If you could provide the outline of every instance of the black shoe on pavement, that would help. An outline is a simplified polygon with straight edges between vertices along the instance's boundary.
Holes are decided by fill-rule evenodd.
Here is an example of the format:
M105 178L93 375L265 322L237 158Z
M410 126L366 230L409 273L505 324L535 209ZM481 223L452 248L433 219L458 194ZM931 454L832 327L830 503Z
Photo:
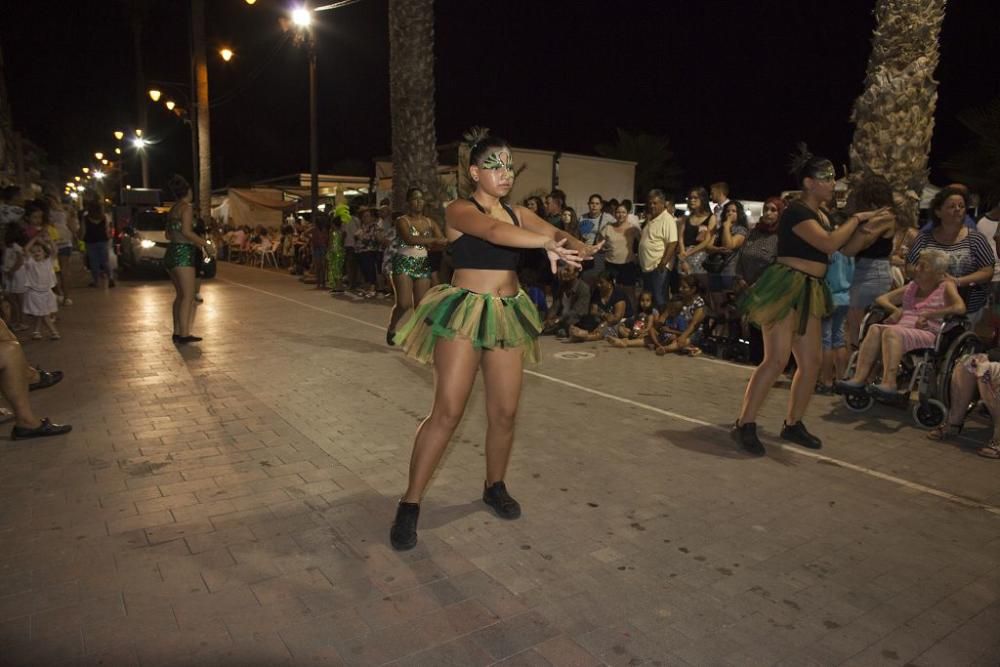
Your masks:
M57 370L53 371L45 371L40 369L36 369L39 375L39 380L37 382L29 384L29 391L33 391L47 388L59 383L63 379L64 375L62 371Z
M71 425L62 425L53 423L47 418L43 418L40 425L35 428L29 428L16 426L12 429L11 438L13 440L53 436L61 435L69 432L73 429Z
M396 332L392 331L387 331L386 338L387 345L391 346L395 345L394 337Z
M199 342L204 340L200 337L189 335L187 336L179 336L174 339L174 343L185 344L195 342Z
M808 432L801 420L791 425L784 423L780 436L783 439L807 448L817 450L822 448L822 441L817 437Z
M400 501L397 508L396 516L390 531L390 543L395 550L402 551L412 549L417 543L417 534L416 530L420 509L420 504Z
M766 454L766 450L756 434L756 422L749 422L741 425L736 421L730 431L732 437L743 450L755 456L762 456Z
M510 496L503 481L499 481L488 487L484 484L483 501L488 505L493 508L497 515L501 518L509 520L518 519L521 515L521 509L519 503Z

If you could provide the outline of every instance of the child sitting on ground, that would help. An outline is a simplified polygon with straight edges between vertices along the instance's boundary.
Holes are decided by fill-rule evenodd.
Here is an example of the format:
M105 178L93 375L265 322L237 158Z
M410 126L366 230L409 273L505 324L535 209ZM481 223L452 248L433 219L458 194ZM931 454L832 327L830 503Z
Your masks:
M624 319L617 327L616 332L617 336L606 338L608 343L617 347L641 346L645 344L650 324L660 316L653 303L653 294L649 291L643 291L639 296L636 314L632 317Z
M649 339L656 354L661 356L668 353L679 353L697 356L702 352L697 343L700 336L699 329L705 317L705 302L699 294L697 279L692 275L682 276L679 289L680 299L669 304L662 322L654 322L650 328Z

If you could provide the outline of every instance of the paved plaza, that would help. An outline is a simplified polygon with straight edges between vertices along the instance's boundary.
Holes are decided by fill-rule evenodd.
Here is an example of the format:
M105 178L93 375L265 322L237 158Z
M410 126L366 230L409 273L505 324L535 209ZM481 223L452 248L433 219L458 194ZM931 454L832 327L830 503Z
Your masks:
M960 445L930 443L903 411L880 407L865 416L849 413L832 397L815 397L806 422L827 444L819 454L776 444L788 387L778 386L760 419L770 454L761 460L740 455L727 434L750 369L707 358L659 358L647 352L543 340L543 363L527 373L508 485L525 510L518 522L499 521L481 502L485 408L478 384L464 420L424 502L417 549L398 554L388 546L388 530L405 477L414 428L429 408L433 374L384 344L385 301L356 301L309 289L284 273L222 264L218 279L205 283L195 330L205 341L179 350L169 342L172 288L166 280L123 281L116 290L76 290L75 305L60 312L63 340L24 343L29 360L68 373L62 384L31 396L40 413L75 426L67 437L25 442L0 439L0 663L14 665L526 665L997 665L1000 661L1000 463L981 459L970 448L986 438L986 423L974 423Z

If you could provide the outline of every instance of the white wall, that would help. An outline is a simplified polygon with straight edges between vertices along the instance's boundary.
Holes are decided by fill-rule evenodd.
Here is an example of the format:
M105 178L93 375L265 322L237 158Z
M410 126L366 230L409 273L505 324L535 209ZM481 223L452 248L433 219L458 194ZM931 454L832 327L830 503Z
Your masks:
M591 194L600 194L605 200L613 198L618 200L634 198L635 176L635 163L574 154L562 154L559 161L559 186L567 195L567 205L573 207L579 215L587 211L587 201Z

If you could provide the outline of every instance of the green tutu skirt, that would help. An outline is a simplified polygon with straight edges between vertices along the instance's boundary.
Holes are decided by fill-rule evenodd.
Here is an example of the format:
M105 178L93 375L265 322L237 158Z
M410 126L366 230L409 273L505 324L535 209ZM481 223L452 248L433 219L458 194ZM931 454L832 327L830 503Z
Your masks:
M407 355L422 363L432 362L435 343L441 338L452 340L457 337L470 340L476 350L509 349L521 348L525 360L537 364L540 356L537 338L542 329L542 322L536 307L523 289L514 296L506 297L477 293L443 283L428 290L407 323L396 332L394 339Z
M809 317L824 318L833 312L832 296L824 279L815 277L782 264L775 263L768 267L742 297L739 304L742 311L754 325L762 327L784 320L790 313L794 313L797 319L797 335L805 335Z

